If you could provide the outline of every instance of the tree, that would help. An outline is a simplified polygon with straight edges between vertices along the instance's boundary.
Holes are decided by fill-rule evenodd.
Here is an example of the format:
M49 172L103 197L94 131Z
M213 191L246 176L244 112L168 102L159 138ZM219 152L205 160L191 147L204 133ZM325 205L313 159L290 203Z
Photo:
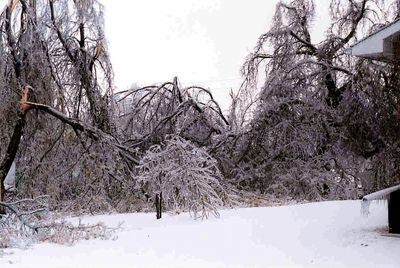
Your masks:
M314 1L308 0L281 1L277 6L271 28L267 33L261 35L253 52L249 56L243 67L243 73L246 79L236 99L236 103L243 102L243 97L253 90L257 82L261 69L265 72L266 77L255 108L247 128L235 141L234 146L236 170L231 174L242 184L252 184L251 187L310 198L356 197L356 188L361 184L357 175L360 162L365 162L360 157L369 158L382 152L383 143L378 135L372 135L371 128L367 123L365 129L370 132L362 137L368 139L368 148L358 145L359 153L349 150L349 138L354 143L359 139L351 132L352 122L347 120L353 115L351 111L355 100L354 95L366 81L364 75L369 76L369 71L353 68L360 65L345 52L349 45L357 40L357 34L363 27L370 28L372 24L382 22L385 14L381 10L382 2L373 0L351 1L332 0L330 5L331 25L325 32L325 39L317 44L313 42L310 29L314 18ZM245 118L250 116L240 115L235 118ZM243 108L238 111L252 110ZM389 70L384 65L385 73ZM367 100L361 100L365 105ZM363 120L357 120L361 125Z
M216 161L204 149L195 147L191 142L185 140L178 136L167 136L167 139L160 145L152 145L141 160L138 166L138 177L137 182L140 188L145 188L149 193L162 194L164 205L169 209L187 210L193 213L195 218L200 214L201 217L207 217L210 212L218 215L217 209L223 206L227 199L227 195L224 188L221 184L223 180Z
M213 137L225 132L229 123L222 112L220 107L209 90L201 87L195 86L184 88L180 87L176 76L172 82L166 82L159 86L155 85L135 88L118 94L117 103L121 108L119 114L119 128L122 136L131 137L129 144L136 146L140 145L146 150L150 144L160 142L169 134L176 134L194 142L200 146L211 145Z
M31 196L51 193L52 206L56 209L67 209L74 204L75 209L87 209L91 211L110 210L127 211L140 195L135 189L136 166L149 147L163 141L168 134L175 134L192 141L199 147L214 144L214 138L224 132L228 122L209 90L199 87L180 88L177 79L158 86L151 86L129 90L121 94L113 94L112 68L108 57L103 28L103 6L95 0L74 1L70 0L14 0L9 2L0 17L1 32L0 37L0 101L5 104L1 107L0 123L5 126L0 132L2 143L0 154L1 202L5 198L4 179L14 160L18 162L18 174L22 179L18 181L18 194ZM119 102L130 97L132 101L122 114L118 114Z
M58 109L68 117L78 120L85 120L92 121L94 126L107 133L111 132L110 100L112 85L112 76L111 67L105 47L102 19L102 6L96 1L42 0L10 0L0 17L1 33L0 38L1 70L0 87L2 107L0 122L4 127L1 132L6 150L0 152L1 201L4 197L4 179L18 152L24 151L24 158L19 158L21 162L28 161L31 167L36 157L43 161L56 144L60 146L60 140L64 140L64 127L58 122L50 119L41 114L30 114L26 120L26 111L19 109L20 93L19 88L28 84L36 90L29 93L30 101L38 101L43 104L53 106ZM24 170L25 175L35 176L35 170ZM38 139L46 142L39 143L33 141ZM58 126L57 130L53 131L52 125ZM20 143L22 143L22 150L18 150ZM38 152L42 152L39 157Z

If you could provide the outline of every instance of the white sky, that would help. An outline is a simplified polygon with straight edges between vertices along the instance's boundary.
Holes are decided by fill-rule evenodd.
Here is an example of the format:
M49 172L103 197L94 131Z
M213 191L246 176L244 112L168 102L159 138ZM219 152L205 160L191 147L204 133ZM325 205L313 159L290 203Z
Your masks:
M184 86L194 83L212 88L214 94L224 108L228 108L230 102L228 93L231 88L236 90L241 83L240 68L245 58L255 45L259 35L266 31L274 13L277 0L253 0L249 1L241 0L157 0L137 1L121 0L117 1L103 0L106 10L106 34L108 39L112 63L113 63L117 90L123 90L135 83L141 86L153 83L171 80L176 75ZM317 41L320 38L328 22L322 18L328 18L327 8L329 0L317 0L317 12L318 18L315 23L314 32Z
M117 5L114 1L102 0L106 8L106 33L115 74L115 83L118 90L127 89L133 82L141 86L167 81L171 81L173 77L177 75L183 87L196 84L211 88L215 97L226 110L230 105L229 90L238 88L241 82L240 67L246 55L251 51L259 35L264 31L265 27L271 19L276 1L255 0L249 1L223 0L157 0L139 1L119 0Z
M194 83L211 88L215 96L224 108L228 108L230 102L228 93L230 89L236 90L241 83L240 68L245 58L255 45L259 35L267 31L272 18L277 0L167 0L148 0L144 1L128 0L100 0L105 6L106 31L112 63L114 68L116 91L123 90L134 84L141 86L167 81L171 81L174 76L178 77L184 87ZM317 17L315 24L314 31L315 40L319 40L328 22L327 8L329 0L317 0ZM0 0L0 4L4 6L5 0Z

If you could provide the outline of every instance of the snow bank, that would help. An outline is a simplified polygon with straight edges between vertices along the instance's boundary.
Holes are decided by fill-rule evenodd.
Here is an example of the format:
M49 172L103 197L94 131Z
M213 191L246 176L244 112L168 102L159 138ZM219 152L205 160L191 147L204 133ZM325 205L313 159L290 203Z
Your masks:
M186 214L171 216L166 215L158 222L153 214L127 214L99 216L84 218L84 222L96 222L100 220L111 226L117 225L120 221L124 221L124 229L119 234L116 240L100 240L82 241L72 247L49 244L38 244L27 250L15 249L5 250L0 260L0 267L53 267L118 267L230 267L381 267L398 267L400 260L400 239L381 236L387 225L387 213L384 207L372 204L370 217L366 218L360 215L360 201L336 201L279 207L238 209L221 211L219 219L213 218L203 221L194 221Z

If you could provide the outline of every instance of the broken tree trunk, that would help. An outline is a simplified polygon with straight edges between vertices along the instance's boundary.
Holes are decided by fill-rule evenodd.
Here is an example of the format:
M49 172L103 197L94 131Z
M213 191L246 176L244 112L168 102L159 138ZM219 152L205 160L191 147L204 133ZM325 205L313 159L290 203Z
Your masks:
M0 202L4 201L5 188L4 185L5 178L9 171L17 153L25 124L25 115L29 110L34 109L42 111L58 119L64 123L70 125L75 130L84 133L93 140L101 140L111 145L116 148L121 156L127 161L131 163L138 164L138 162L134 157L135 153L129 148L120 143L115 137L98 128L85 123L78 119L69 117L61 112L47 105L42 104L29 101L33 91L33 88L29 86L24 86L22 90L22 95L18 114L18 118L4 158L0 163L0 172L1 184L0 195L1 199ZM4 206L0 206L0 213L5 214L5 210Z
M19 146L25 124L25 115L29 108L29 104L27 104L29 95L32 89L30 86L24 86L22 89L22 96L18 113L17 114L17 120L4 157L0 164L0 177L1 181L0 192L0 202L4 202L5 194L5 188L4 183L7 175L11 168L13 162L14 162ZM0 205L0 214L5 214L5 207Z

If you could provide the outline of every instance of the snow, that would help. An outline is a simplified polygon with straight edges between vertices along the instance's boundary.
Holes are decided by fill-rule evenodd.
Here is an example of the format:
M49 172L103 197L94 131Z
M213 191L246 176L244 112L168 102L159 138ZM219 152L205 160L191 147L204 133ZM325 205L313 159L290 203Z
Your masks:
M104 215L84 218L83 221L93 223L102 221L109 226L116 226L119 222L124 221L123 230L117 233L118 239L81 241L71 247L44 243L35 245L28 249L6 249L0 259L0 267L75 267L231 267L381 267L398 267L400 260L400 238L381 236L387 230L387 216L386 207L375 203L371 204L369 218L360 215L360 201L333 201L289 206L258 208L245 208L220 211L220 218L212 218L205 220L193 220L186 213L178 215L163 215L162 220L155 220L155 214L138 213L134 214Z
M5 188L9 190L14 188L15 184L15 179L16 169L15 162L13 162L9 171L7 175L6 176L4 183L5 184Z

